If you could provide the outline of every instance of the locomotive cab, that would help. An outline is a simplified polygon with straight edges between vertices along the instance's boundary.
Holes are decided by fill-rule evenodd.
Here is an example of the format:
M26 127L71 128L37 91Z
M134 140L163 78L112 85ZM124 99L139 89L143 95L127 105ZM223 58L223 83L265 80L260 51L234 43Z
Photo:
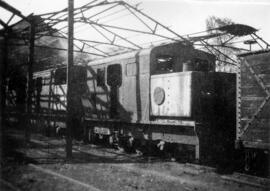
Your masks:
M231 155L234 142L235 132L235 75L227 73L215 72L215 56L188 46L178 48L171 46L163 46L153 50L151 57L150 96L151 101L150 114L150 119L161 124L179 124L178 128L171 128L167 125L167 131L178 135L172 138L171 133L160 133L160 139L165 139L166 141L177 142L182 144L195 146L195 152L196 158L203 162L212 161L219 161ZM222 156L227 152L227 156ZM183 129L189 129L184 132Z
M197 81L198 78L202 78L204 73L214 72L215 68L215 56L202 51L196 50L192 47L189 46L176 49L175 47L163 47L157 50L154 49L152 54L151 85L151 116L155 118L161 117L174 118L189 118L194 117L194 112L192 107L196 98L194 97L199 95L195 92L199 89L200 81ZM208 92L209 97L212 94Z

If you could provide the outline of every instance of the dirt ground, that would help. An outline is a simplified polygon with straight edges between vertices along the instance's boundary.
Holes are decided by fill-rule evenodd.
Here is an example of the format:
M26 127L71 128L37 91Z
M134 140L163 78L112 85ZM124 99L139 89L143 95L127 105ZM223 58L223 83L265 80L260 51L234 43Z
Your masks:
M101 146L91 145L85 145L79 142L74 142L73 149L73 159L68 161L65 158L65 140L60 138L46 137L39 134L32 135L30 143L25 143L22 131L9 131L4 135L3 140L1 167L0 190L17 190L34 191L38 190L42 191L55 190L86 190L103 191L116 190L120 191L133 190L157 191L194 190L194 191L223 190L237 191L242 190L267 190L267 184L262 183L262 187L231 181L225 179L234 175L217 174L213 168L201 167L191 164L172 162L168 160L151 157L147 157L135 154L129 154L110 148L105 148Z

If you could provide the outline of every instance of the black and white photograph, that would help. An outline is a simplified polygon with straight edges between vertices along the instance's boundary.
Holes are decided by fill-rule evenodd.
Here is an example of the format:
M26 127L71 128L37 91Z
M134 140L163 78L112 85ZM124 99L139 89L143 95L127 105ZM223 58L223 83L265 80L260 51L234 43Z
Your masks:
M0 0L0 191L180 191L262 191L270 189L270 0L13 0Z

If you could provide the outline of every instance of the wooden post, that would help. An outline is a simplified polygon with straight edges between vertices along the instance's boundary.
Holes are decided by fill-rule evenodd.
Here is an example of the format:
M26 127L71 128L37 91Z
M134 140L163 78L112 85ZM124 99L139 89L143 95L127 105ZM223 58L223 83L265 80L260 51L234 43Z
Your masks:
M240 138L241 130L241 64L242 60L238 58L237 72L236 75L236 141L240 141L241 137ZM238 147L237 145L236 147Z
M7 68L8 50L8 34L5 34L3 41L4 41L2 46L1 47L1 52L2 58L1 58L3 62L0 67L1 75L0 80L1 92L0 97L1 95L1 107L0 111L1 117L0 115L1 121L1 127L2 127L4 120L5 100L6 102L6 72Z
M25 139L27 143L30 139L30 128L31 122L32 104L33 86L33 66L34 62L35 38L35 29L34 16L30 23L30 30L29 49L29 58L28 73L27 98L27 123L23 125L25 125Z
M73 114L71 105L72 97L71 99L71 95L72 79L72 74L71 70L73 66L73 42L74 22L74 0L68 0L68 54L67 73L67 106L66 125L67 129L66 133L66 157L67 159L71 159L72 157L72 129L73 119L72 121L73 115L71 114Z
M5 34L3 41L4 41L1 47L1 51L0 55L2 55L2 57L0 63L0 69L1 73L0 80L0 99L1 103L0 108L0 148L3 148L3 135L5 123L5 115L6 97L6 84L7 86L6 79L6 74L8 62L8 35L6 32L8 32L9 31L5 31ZM2 153L0 150L0 161L2 161ZM0 176L1 178L1 174Z

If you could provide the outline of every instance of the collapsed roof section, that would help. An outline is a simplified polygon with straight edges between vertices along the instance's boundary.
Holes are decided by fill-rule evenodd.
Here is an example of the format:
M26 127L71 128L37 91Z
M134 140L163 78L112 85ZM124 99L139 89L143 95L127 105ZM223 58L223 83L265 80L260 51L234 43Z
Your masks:
M7 28L11 22L16 16L21 18L22 19L28 20L27 19L19 10L18 10L10 5L4 1L0 0L0 7L1 7L6 11L10 13L11 13L11 14L7 21L5 21L1 19L0 20L0 25L5 28Z
M241 24L230 24L232 25L227 25L220 27L219 27L215 30L218 30L231 34L231 35L240 36L250 35L258 31L254 28L250 26Z
M133 50L141 49L149 46L154 42L158 43L172 41L190 44L190 42L172 30L147 15L140 10L137 5L133 6L123 1L112 1L94 0L84 5L74 9L74 40L75 48L78 50L84 51L96 57L104 57L121 53ZM54 37L58 38L67 38L67 8L59 11L40 15L49 26L56 28L62 34Z
M89 54L92 59L100 58L119 54L125 52L136 50L163 43L176 42L187 44L191 44L198 48L203 49L215 55L223 55L229 64L237 64L236 60L220 51L220 47L246 52L250 51L252 46L256 45L261 49L268 49L270 45L256 34L257 30L250 26L239 24L234 24L220 27L209 30L187 35L180 35L166 26L157 21L146 14L140 9L138 5L131 5L124 1L93 0L88 3L74 9L74 51ZM13 15L16 15L36 26L36 30L35 39L39 39L43 37L48 37L58 39L67 39L68 27L67 23L68 17L67 8L57 11L44 14L36 15L32 19L22 16L20 12L15 9L15 11L4 3L0 0L0 5L10 11L13 11ZM250 46L250 50L243 47L234 45L240 37L245 39L238 42L244 42ZM223 36L227 36L226 40L218 44L214 44L212 40ZM66 48L43 46L49 48L55 48L61 50L65 50ZM1 24L6 28L9 23ZM27 40L27 33L23 38ZM17 34L25 34L18 31Z
M258 30L250 26L241 24L231 24L207 30L183 36L188 39L193 45L206 50L211 53L215 55L222 55L223 59L222 62L226 62L225 64L237 65L236 55L234 58L224 53L224 49L235 51L237 54L241 53L245 53L256 50L265 50L269 49L270 45L259 36L256 33ZM218 43L214 40L218 39ZM247 49L245 45L249 46Z

